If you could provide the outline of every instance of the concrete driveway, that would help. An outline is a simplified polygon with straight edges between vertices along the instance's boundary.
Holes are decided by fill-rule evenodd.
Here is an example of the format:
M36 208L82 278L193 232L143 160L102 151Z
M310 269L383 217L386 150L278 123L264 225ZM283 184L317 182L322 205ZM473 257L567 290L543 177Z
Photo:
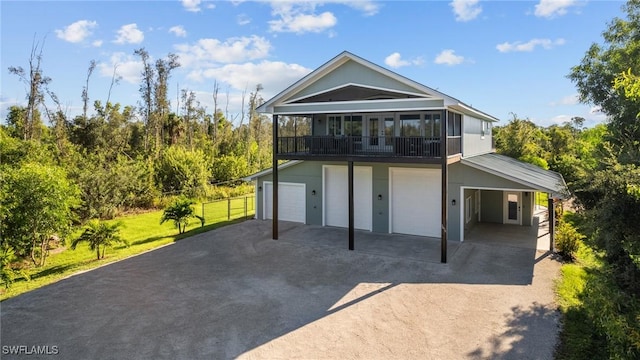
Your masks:
M288 224L281 224L281 241L270 240L270 222L252 220L192 237L160 249L79 275L0 303L2 359L15 358L9 352L12 346L26 346L32 353L35 345L56 350L57 355L27 356L22 358L107 359L446 359L551 359L557 336L559 318L554 301L552 282L558 274L559 264L542 251L529 248L468 241L450 251L448 265L416 256L404 257L417 246L433 246L439 260L439 242L411 237L382 236L356 232L356 251L347 251L346 231ZM323 242L328 237L340 240ZM394 241L398 252L392 251Z

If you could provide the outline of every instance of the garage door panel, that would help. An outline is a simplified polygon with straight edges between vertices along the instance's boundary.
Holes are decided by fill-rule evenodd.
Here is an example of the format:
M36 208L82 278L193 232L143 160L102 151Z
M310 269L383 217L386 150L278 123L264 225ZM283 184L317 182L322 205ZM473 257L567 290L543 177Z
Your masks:
M348 168L345 166L326 166L323 168L324 200L323 206L324 210L324 225L342 227L348 227ZM372 230L372 167L356 166L354 169L354 202L355 208L354 215L355 229Z
M301 223L306 223L306 207L305 184L291 183L279 183L278 192L278 219L284 221L289 221ZM273 219L273 184L270 182L264 182L264 219Z
M390 224L391 232L423 236L439 237L441 224L441 209L440 204L441 174L439 169L424 169L390 168L390 175L390 217Z

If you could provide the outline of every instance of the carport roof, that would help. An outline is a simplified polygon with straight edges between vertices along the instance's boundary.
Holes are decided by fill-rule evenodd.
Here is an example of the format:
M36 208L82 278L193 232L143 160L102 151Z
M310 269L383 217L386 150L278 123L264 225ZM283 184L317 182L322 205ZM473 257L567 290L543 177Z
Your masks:
M521 184L549 193L555 198L567 198L570 194L562 175L553 171L543 169L537 166L514 159L510 157L494 153L490 153L469 157L463 158L460 163Z

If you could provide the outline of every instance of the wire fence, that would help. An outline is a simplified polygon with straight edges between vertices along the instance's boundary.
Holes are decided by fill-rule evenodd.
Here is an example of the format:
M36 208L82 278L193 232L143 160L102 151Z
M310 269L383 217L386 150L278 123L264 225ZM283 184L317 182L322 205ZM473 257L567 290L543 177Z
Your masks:
M204 220L202 222L202 226L214 223L239 219L248 219L254 216L255 212L255 195L253 194L241 196L201 203L201 215Z

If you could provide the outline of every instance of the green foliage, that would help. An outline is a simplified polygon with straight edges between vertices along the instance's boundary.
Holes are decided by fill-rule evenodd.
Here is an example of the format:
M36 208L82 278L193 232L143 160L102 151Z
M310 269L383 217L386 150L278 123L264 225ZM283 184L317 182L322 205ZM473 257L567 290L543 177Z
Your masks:
M122 243L128 246L129 245L127 241L120 237L120 230L121 222L115 222L109 223L96 220L90 220L87 224L84 230L80 236L73 240L71 245L71 249L75 250L77 246L80 242L87 242L91 251L95 251L97 260L104 258L106 248L112 246L116 243Z
M581 101L599 106L609 119L609 129L612 135L610 139L615 148L627 147L626 151L633 151L632 156L626 157L626 161L638 163L640 159L640 123L637 119L640 112L640 102L626 96L625 86L614 88L614 83L622 74L630 69L640 69L640 57L637 52L640 47L640 0L629 0L623 8L626 14L627 19L614 18L603 35L604 40L602 44L593 43L579 65L573 67L568 77L576 84L579 95Z
M20 257L30 256L36 266L44 265L49 248L49 242L54 234L63 238L69 232L73 218L73 209L77 207L80 201L77 187L68 181L65 172L60 168L31 163L26 163L17 168L4 167L1 171L5 175L2 179L0 197L0 224L5 243L13 248Z
M528 119L519 119L514 113L513 117L507 125L493 128L497 152L517 159L544 159L546 155L545 146L548 140L544 132L536 125Z
M187 198L182 198L177 200L165 209L161 218L160 224L161 224L167 221L172 221L178 230L180 234L184 233L188 225L191 218L198 218L201 222L205 222L203 218L195 214L195 210L192 206L196 202Z
M629 99L635 101L640 101L640 77L633 74L630 68L626 72L622 72L619 76L615 78L614 83L614 88L618 90L624 90L624 96Z
M80 218L85 219L95 218L104 219L112 219L122 211L135 208L148 208L153 206L154 198L160 195L155 186L152 175L154 169L143 159L133 159L123 156L118 156L112 161L107 160L103 154L86 154L77 158L77 165L71 175L80 186L83 203L79 210Z
M225 182L239 179L249 174L247 160L244 158L236 156L225 155L215 159L213 164L212 175L216 182Z
M15 253L14 249L10 246L6 244L2 244L0 248L0 284L4 285L5 289L8 289L12 284L17 276L21 276L27 280L29 280L29 276L25 272L21 270L17 270L12 267L14 262L18 260L18 258Z
M560 223L556 230L555 239L555 245L559 252L565 259L572 260L574 259L582 240L584 239L584 235L580 234L569 222L560 221Z
M167 193L182 194L189 197L199 197L205 194L209 177L209 173L207 168L209 161L202 150L197 150L190 151L180 146L173 146L164 150L157 162L155 168L155 176L156 182L163 192Z

